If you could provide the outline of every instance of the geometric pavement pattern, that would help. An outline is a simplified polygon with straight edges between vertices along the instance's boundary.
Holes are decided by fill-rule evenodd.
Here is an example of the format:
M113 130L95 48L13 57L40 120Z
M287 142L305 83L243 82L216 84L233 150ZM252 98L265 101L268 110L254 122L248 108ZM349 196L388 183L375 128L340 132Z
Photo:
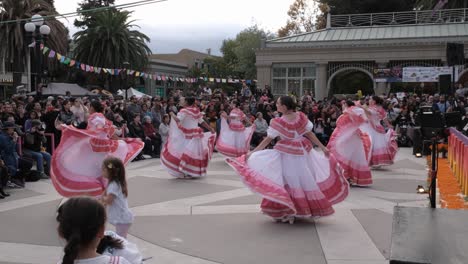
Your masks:
M416 185L425 185L427 172L425 159L418 159L411 155L412 149L401 148L398 153L394 165L372 171L374 185L366 188L352 187L347 199L334 207L336 211L334 215L313 220L299 220L293 225L276 223L268 217L259 213L260 198L249 191L219 154L215 154L210 164L207 177L193 180L176 179L168 175L157 159L134 162L127 167L129 190L129 203L135 217L128 239L137 244L144 256L151 258L144 263L172 263L195 264L222 263L231 264L270 263L359 264L379 264L388 263L392 224L393 206L427 207L428 203L427 195L416 194ZM11 196L0 201L0 264L15 263L57 263L60 259L64 243L57 236L55 219L56 209L64 199L58 195L48 179L26 184L25 189L9 190Z

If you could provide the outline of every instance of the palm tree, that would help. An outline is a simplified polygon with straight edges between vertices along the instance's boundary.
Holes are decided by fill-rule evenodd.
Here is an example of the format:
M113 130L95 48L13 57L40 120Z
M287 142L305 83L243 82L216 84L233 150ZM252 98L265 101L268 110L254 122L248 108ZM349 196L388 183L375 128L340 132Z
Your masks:
M76 57L80 62L95 66L109 68L121 68L125 61L129 63L131 68L138 70L143 69L146 65L151 51L147 45L150 40L149 37L134 28L140 28L133 24L134 20L129 20L131 12L125 11L109 10L94 14L92 23L86 29L76 32L73 37L76 47L74 51Z
M39 14L43 16L55 15L57 14L53 5L50 5L50 1L40 0L2 0L0 3L0 23L0 39L0 58L5 58L6 63L12 64L14 73L14 88L21 83L21 76L24 69L26 55L29 51L27 46L24 28L25 21L18 21L18 20L30 18L35 14ZM45 22L51 29L52 34L48 37L47 46L63 54L67 51L68 43L68 31L61 22L55 19L47 19ZM7 21L14 21L10 22L4 23Z

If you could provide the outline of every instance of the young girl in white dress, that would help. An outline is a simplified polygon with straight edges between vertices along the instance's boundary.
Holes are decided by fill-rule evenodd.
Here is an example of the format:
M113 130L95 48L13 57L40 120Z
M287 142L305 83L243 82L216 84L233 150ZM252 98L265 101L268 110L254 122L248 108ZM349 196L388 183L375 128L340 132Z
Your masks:
M128 197L127 181L126 183L125 168L123 162L119 159L114 157L110 157L105 159L102 166L102 174L109 182L105 193L101 199L103 204L107 206L108 214L108 222L115 226L117 235L126 238L134 217L128 206L127 195Z
M69 199L59 207L56 219L59 224L58 229L58 235L66 241L63 258L59 263L64 264L132 264L123 257L115 256L100 255L97 251L98 246L104 236L106 217L106 211L104 207L100 202L93 198L87 197L75 197Z

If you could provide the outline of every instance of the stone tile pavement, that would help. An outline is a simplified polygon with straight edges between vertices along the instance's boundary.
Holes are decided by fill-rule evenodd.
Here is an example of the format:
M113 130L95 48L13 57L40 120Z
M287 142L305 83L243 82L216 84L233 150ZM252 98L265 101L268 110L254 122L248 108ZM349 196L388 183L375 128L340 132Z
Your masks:
M267 217L259 213L260 198L249 192L219 154L215 155L206 178L197 180L185 180L173 179L166 173L158 160L148 160L131 163L128 168L129 180L129 203L136 217L128 239L136 243L146 257L153 257L144 263L172 264L219 263L234 264L267 263L271 264L292 262L296 263L333 264L379 264L388 263L391 234L393 207L398 204L408 206L428 206L427 196L415 194L417 185L425 183L426 177L425 159L413 158L410 149L400 149L395 165L372 171L376 183L370 188L352 188L348 199L335 207L336 214L313 221L300 221L293 225L275 223ZM33 183L28 183L27 188L20 190L11 190L11 197L0 201L0 264L13 263L56 263L60 259L63 243L56 235L55 211L63 200L55 191L49 179Z

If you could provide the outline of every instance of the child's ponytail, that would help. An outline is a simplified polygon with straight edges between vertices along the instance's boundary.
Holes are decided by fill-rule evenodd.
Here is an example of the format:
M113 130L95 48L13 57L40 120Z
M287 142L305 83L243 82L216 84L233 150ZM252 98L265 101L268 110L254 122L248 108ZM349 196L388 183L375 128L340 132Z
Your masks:
M80 243L81 243L81 236L78 232L74 232L69 238L67 242L67 244L64 249L64 253L65 253L63 257L62 264L73 264L78 255Z

